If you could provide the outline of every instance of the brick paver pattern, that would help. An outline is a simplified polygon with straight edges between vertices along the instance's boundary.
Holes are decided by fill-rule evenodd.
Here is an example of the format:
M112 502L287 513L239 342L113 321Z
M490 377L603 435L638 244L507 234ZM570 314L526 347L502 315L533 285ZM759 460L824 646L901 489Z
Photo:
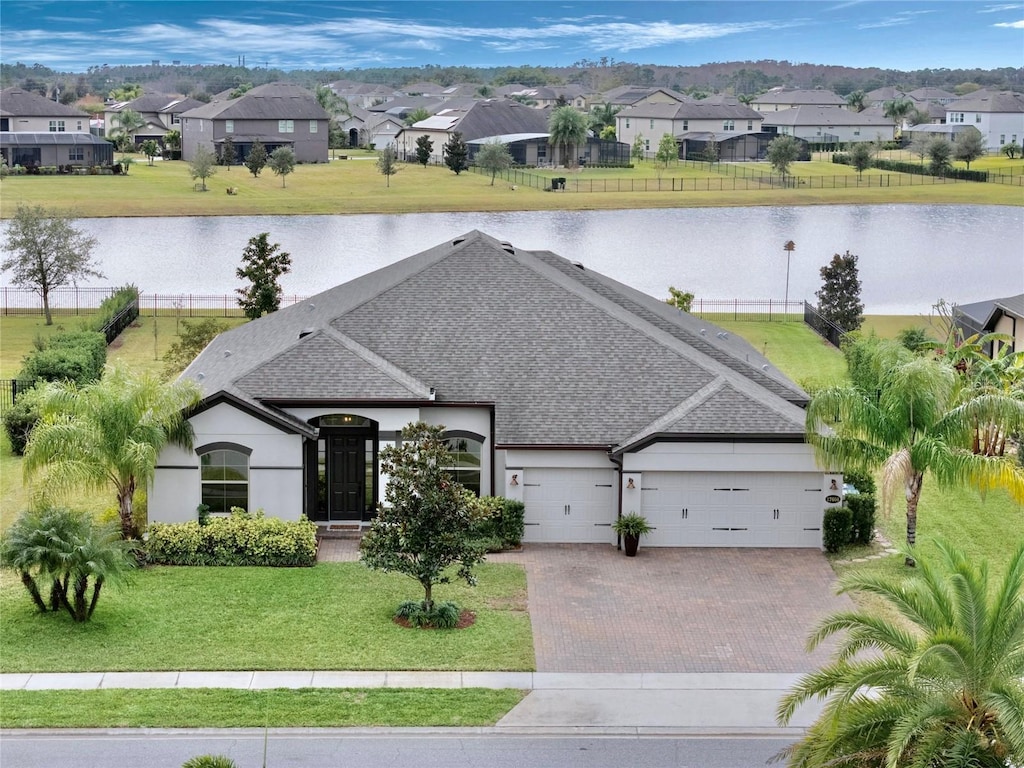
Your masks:
M805 652L806 637L817 622L831 612L853 608L852 600L834 593L835 575L820 551L784 549L643 548L634 559L606 545L526 544L521 551L489 555L489 561L522 563L527 573L529 603L538 672L799 672L812 670L826 661L835 645L824 645L811 654ZM358 560L357 541L324 539L319 558L324 561Z

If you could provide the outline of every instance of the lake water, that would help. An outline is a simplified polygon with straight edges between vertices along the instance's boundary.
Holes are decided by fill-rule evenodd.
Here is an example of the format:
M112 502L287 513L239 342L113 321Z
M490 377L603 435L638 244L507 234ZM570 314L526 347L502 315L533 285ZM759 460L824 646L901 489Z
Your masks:
M660 298L671 284L707 299L782 299L786 289L786 240L796 242L790 265L789 297L812 301L822 282L818 271L834 254L849 250L858 256L863 300L870 313L926 313L938 299L963 303L1024 292L1024 208L999 206L874 205L868 206L832 206L658 209L652 210L321 216L287 216L83 219L78 225L100 241L95 254L106 277L93 285L137 284L144 293L231 294L240 283L234 275L248 238L265 231L293 257L292 272L281 280L287 294L310 295L476 229L521 248L549 250ZM3 274L0 285L9 285L9 275Z

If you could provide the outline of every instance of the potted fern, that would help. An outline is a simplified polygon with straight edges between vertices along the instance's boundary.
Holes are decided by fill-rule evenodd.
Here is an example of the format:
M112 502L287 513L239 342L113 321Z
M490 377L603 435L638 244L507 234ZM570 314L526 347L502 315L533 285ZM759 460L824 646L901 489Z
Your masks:
M619 517L613 524L613 529L622 537L626 556L632 557L636 556L640 538L653 530L644 516L636 513L628 513Z

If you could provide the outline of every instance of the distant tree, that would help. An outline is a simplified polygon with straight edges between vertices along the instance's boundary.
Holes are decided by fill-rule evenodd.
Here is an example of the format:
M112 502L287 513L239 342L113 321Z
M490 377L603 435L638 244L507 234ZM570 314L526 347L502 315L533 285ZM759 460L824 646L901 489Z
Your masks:
M244 162L245 165L254 177L258 177L267 163L268 156L265 147L257 138L254 142Z
M720 157L720 144L716 141L710 140L706 142L702 155L704 161L710 163L714 163L718 161Z
M475 522L473 508L462 486L453 480L445 468L451 464L443 427L417 422L403 428L401 445L384 447L380 452L380 467L389 479L385 492L386 503L380 509L361 545L361 561L371 569L397 572L415 579L424 589L422 611L429 614L434 608L433 585L448 583L454 575L472 585L476 584L472 569L483 560L483 552L472 539ZM454 566L459 567L455 574L450 569Z
M118 102L124 102L131 101L139 97L143 94L143 89L141 84L126 83L108 92L108 97L111 101Z
M893 120L896 124L896 133L899 137L902 133L903 121L914 108L913 102L907 99L895 99L883 103L883 112L884 116Z
M230 167L236 160L236 152L233 140L230 136L227 136L221 144L219 162L223 165Z
M788 174L791 163L796 161L800 154L800 145L797 139L791 136L783 135L774 139L768 144L767 153L767 158L772 167L782 175L784 179Z
M328 114L331 119L339 115L351 115L350 107L347 100L339 95L332 89L329 86L321 84L316 87L314 94L318 103Z
M984 137L976 128L970 126L955 137L953 145L953 155L955 159L965 162L969 170L970 163L986 154L987 149Z
M491 172L491 185L493 186L497 173L508 169L512 163L512 158L508 150L507 145L498 141L485 143L480 149L476 156L475 161L479 167Z
M386 177L386 186L390 187L390 178L399 172L400 168L398 162L397 151L394 146L388 145L382 151L378 152L377 167L378 171Z
M931 115L925 110L915 107L908 112L905 119L908 126L912 127L919 125L931 123Z
M678 161L679 157L679 147L674 137L669 133L664 133L660 141L655 159L658 164L659 168L665 169L672 163Z
M609 125L601 129L599 136L600 139L607 141L616 141L616 130L615 126Z
M835 254L830 263L821 268L822 287L815 293L818 299L818 311L820 315L846 331L856 331L862 326L864 305L860 300L861 286L857 263L859 258L848 250L843 255Z
M933 137L926 133L920 132L915 132L908 147L909 151L920 158L923 167L925 159L928 155L928 147Z
M758 97L754 94L740 94L737 98L738 101L743 104L748 106Z
M108 367L99 381L80 387L70 382L48 382L40 397L41 419L32 432L25 450L24 470L29 478L44 470L45 488L79 494L84 488L114 486L122 534L125 539L138 537L133 508L135 491L145 488L152 479L161 449L171 443L191 448L192 430L183 413L200 402L201 396L198 386L191 379L168 383L151 373L134 373L126 366Z
M8 254L0 264L0 271L12 271L11 283L34 290L42 299L46 325L53 325L49 297L52 290L90 277L103 278L92 261L92 252L98 242L75 227L75 219L60 210L19 204L13 217L7 225L4 249Z
M207 191L206 180L216 174L216 165L217 159L213 152L204 145L199 145L194 153L193 158L189 161L190 175L193 180L197 179L201 179L202 185L202 191Z
M549 143L561 148L560 157L562 164L572 168L576 165L577 147L586 140L587 132L587 119L585 115L571 106L561 106L555 108L550 115L548 123Z
M295 168L296 162L294 151L289 147L282 146L274 150L270 155L268 161L268 165L274 173L282 178L282 187L286 187L286 176L293 172Z
M149 166L153 166L154 162L154 158L160 152L158 143L154 139L149 139L141 143L140 148L143 154L147 157Z
M328 121L328 147L333 150L348 147L348 134L333 118Z
M218 335L228 329L227 325L215 318L211 317L193 321L183 320L177 337L163 357L165 376L169 378L174 377L190 364L207 345Z
M620 108L614 107L608 102L593 107L589 116L589 128L596 133L602 132L605 128L610 127L614 128L616 124L616 115L620 110Z
M469 167L468 158L468 148L464 140L461 132L455 131L443 147L444 162L448 168L458 175Z
M638 161L644 158L646 150L646 146L644 138L642 134L637 134L633 142L631 149L631 155L634 160Z
M429 135L420 135L416 140L416 154L417 160L422 166L426 167L430 161L433 150L433 142Z
M1001 152L1006 155L1011 160L1022 154L1022 146L1015 141L1011 141L1001 147Z
M963 96L976 91L981 90L983 86L975 82L965 82L954 86L953 91L957 96Z
M859 175L862 175L863 171L871 167L873 156L871 142L857 142L852 145L849 153L852 166L856 169Z
M866 106L866 95L864 91L860 90L856 90L846 96L846 102L850 109L855 112L862 112Z
M684 312L690 313L692 303L695 297L693 293L670 286L669 289L670 297L666 299L666 303Z
M169 130L164 136L164 144L168 149L177 151L180 150L181 144L181 135L179 130Z
M407 126L411 126L418 122L428 119L431 116L429 111L424 108L420 107L411 112L405 119L404 121Z
M487 85L482 85L476 90L476 95L483 99L488 99L493 98L495 94L494 89Z
M944 176L951 166L951 159L953 151L953 145L943 137L938 136L931 139L928 145L928 154L930 170L935 176Z
M280 243L270 244L268 240L269 233L265 232L251 238L243 251L242 266L236 269L236 277L250 282L247 286L237 289L238 303L248 318L255 319L275 311L280 307L283 290L279 282L280 277L289 273L292 261L289 253L280 251Z
M119 151L127 151L133 147L134 144L133 133L146 125L145 121L139 112L134 110L125 108L118 113L116 117L117 126L112 133Z
M249 91L254 87L251 82L239 84L229 93L228 99L235 99L239 98Z

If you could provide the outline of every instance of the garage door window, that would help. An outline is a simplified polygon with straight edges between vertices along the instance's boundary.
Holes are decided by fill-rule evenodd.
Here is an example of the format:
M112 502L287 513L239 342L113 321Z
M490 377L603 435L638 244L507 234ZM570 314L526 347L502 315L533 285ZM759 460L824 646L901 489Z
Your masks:
M462 433L457 434L450 433L446 441L449 449L450 463L447 469L455 480L479 497L481 493L481 460L483 440L479 437Z

